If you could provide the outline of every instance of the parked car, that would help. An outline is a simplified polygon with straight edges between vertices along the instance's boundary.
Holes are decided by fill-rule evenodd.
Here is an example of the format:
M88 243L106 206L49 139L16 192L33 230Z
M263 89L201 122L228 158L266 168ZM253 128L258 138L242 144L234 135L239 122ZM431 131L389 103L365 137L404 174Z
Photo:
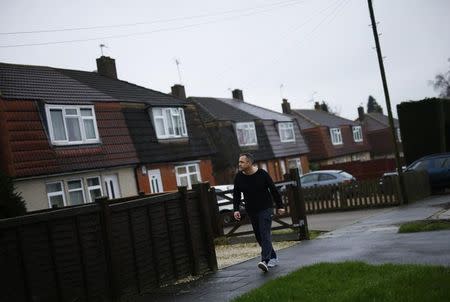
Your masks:
M438 191L442 190L446 188L450 188L450 153L442 153L440 154L436 154L425 156L415 161L408 166L404 171L406 173L409 171L420 171L424 170L428 172L431 189L434 191ZM389 177L396 176L399 174L396 172L388 172L383 174L382 179Z
M349 184L356 181L355 177L348 173L342 170L320 170L311 172L301 175L300 179L302 187L309 188L307 187L323 186L328 185Z
M215 189L216 193L226 192L229 191L229 193L224 194L224 195L230 199L228 199L223 197L222 194L216 194L217 198L217 202L219 207L219 212L220 214L224 214L223 217L223 222L226 224L232 222L234 218L233 217L233 210L234 210L232 201L233 197L233 193L232 191L234 187L234 185L216 185L218 186L213 186ZM241 196L241 203L240 207L242 211L244 208L243 200L243 196Z

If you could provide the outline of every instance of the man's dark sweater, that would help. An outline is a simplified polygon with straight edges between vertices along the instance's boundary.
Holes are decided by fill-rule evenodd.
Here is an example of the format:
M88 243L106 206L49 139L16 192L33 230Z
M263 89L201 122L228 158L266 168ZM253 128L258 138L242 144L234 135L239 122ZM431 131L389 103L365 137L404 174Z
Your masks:
M259 169L253 174L247 175L240 171L236 175L234 183L233 201L234 207L234 211L238 211L242 192L244 196L246 211L251 214L256 213L262 210L273 207L271 195L276 204L276 208L282 208L282 203L280 194L276 188L273 181L268 173L264 169Z

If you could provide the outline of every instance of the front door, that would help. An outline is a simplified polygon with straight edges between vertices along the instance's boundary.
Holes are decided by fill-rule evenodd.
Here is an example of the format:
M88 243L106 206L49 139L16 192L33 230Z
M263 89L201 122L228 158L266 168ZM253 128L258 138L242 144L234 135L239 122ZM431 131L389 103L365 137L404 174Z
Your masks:
M106 175L104 178L105 188L109 199L113 199L120 198L121 196L117 175L113 174L111 175Z
M160 193L164 191L162 182L160 170L159 169L156 169L152 170L148 170L148 174L150 186L151 193Z

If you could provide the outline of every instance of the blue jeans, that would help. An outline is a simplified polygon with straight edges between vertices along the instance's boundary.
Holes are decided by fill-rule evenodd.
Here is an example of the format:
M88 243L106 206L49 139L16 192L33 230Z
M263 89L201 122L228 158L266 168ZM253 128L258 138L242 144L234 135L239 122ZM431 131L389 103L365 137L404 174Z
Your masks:
M266 262L277 257L272 245L271 231L271 227L273 212L273 208L269 208L255 213L248 213L253 229L256 239L261 248L261 260Z

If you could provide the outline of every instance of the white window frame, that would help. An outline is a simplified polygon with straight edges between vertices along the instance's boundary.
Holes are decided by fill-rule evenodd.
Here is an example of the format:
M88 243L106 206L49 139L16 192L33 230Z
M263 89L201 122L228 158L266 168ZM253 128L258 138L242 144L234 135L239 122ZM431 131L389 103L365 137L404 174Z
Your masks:
M94 202L96 200L92 200L91 194L91 190L93 190L100 189L101 195L102 197L103 195L103 191L101 177L99 176L94 176L90 177L86 177L85 179L86 183L87 193L89 197L90 202ZM91 179L96 179L94 178L98 179L99 185L89 186L88 180Z
M286 166L284 159L280 159L279 161L280 171L282 175L282 177L287 173Z
M95 111L95 110L93 105L52 105L46 104L45 106L48 125L51 141L53 145L63 145L86 144L100 143ZM55 139L53 128L53 124L50 112L52 110L61 110L62 114L62 117L66 139L64 140L59 140ZM78 120L78 124L80 128L81 134L81 140L77 141L69 141L69 138L66 120L67 117L73 117L76 116ZM84 120L92 120L95 134L95 138L91 139L86 138L86 131L84 125ZM92 113L92 116L81 116L81 109L90 109ZM77 114L75 115L70 115L66 114L66 110L70 110L71 109L76 110Z
M236 135L238 140L239 146L254 146L258 144L257 139L255 124L254 122L243 122L239 123L236 123ZM245 141L246 133L248 138L248 142L242 141L241 142L240 137L238 134L239 131L243 131L243 137Z
M58 183L59 183L61 187L61 191L55 192L47 192L48 204L48 205L50 209L53 208L50 199L50 197L57 196L62 196L63 198L63 206L67 206L64 189L64 182L62 181L53 181L45 184L46 186L46 192L47 190L47 185Z
M278 124L278 128L281 142L295 142L295 137L294 126L292 122L282 122ZM286 134L289 133L290 131L292 134L292 138L290 139L285 138L288 137Z
M354 126L352 127L353 135L354 142L363 142L362 127L360 126Z
M340 128L330 128L330 131L331 141L333 145L339 145L343 144L341 130Z
M292 168L290 163L294 162L295 168L297 168L299 172L299 176L303 175L303 172L301 164L301 159L299 158L289 158L291 159L287 159L288 168L290 169Z
M175 170L177 185L181 187L181 182L180 178L187 175L188 189L192 189L192 185L191 181L190 176L196 174L197 176L198 181L201 182L201 176L200 167L198 163L189 163L185 164L180 164L175 166ZM178 168L183 168L183 166L186 170L186 173L182 174L178 174ZM191 167L194 166L196 171L194 172L189 172L189 167Z
M68 179L66 182L67 186L68 202L69 205L73 205L71 202L70 197L70 193L73 192L81 191L82 193L83 199L83 203L81 204L85 204L86 202L85 189L84 185L83 180L82 178L78 178L74 179ZM81 188L73 189L69 189L69 185L68 183L72 181L79 181L81 185Z
M164 139L177 138L188 137L187 129L184 111L183 107L153 107L152 110L152 119L153 117L155 131L158 139ZM170 133L169 124L175 125L176 117L180 118L181 123L178 128L179 130L179 134L176 134L175 131L176 128L173 126L173 133ZM156 120L161 120L163 124L163 129L158 128ZM161 110L161 114L157 114L159 110Z

